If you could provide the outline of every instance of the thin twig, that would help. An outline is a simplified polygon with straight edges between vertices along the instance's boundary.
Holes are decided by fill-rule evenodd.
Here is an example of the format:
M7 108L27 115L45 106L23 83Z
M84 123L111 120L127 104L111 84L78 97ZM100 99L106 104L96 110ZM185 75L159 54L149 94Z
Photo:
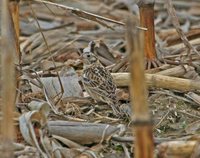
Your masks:
M168 110L167 112L162 118L156 125L154 128L158 128L159 126L168 115L169 114L171 110Z
M48 158L46 153L44 153L39 144L39 142L37 138L36 139L36 134L34 130L33 124L32 124L31 120L27 120L27 122L26 122L29 129L29 130L33 143L36 147L40 153L43 157L44 158Z
M111 125L106 125L105 129L103 130L102 137L99 143L100 144L102 144L105 139L106 132L107 130L110 126Z
M197 116L190 113L186 112L182 110L175 110L178 112L189 116L192 117L200 119L200 116Z
M91 16L99 19L102 20L109 22L111 22L116 24L123 25L124 27L125 23L113 20L102 16L91 13L86 11L80 10L80 9L67 6L64 5L51 2L42 0L33 0L33 1L42 3L47 4L49 4L63 9L73 11L71 12L77 15L83 14L83 16Z
M126 158L131 158L130 155L130 154L125 144L122 144L122 145Z
M64 5L51 2L42 0L32 0L36 2L52 5L60 8L61 8L65 10L69 10L74 14L80 17L85 19L94 21L102 25L110 28L111 27L99 20L102 20L108 22L114 23L120 25L125 26L125 23L118 21L108 18L95 14L85 11L84 11L80 9L67 6ZM142 30L146 30L148 29L138 26L135 27Z
M42 31L41 32L41 28L36 16L36 15L33 9L31 4L30 3L30 7L32 11L34 17L36 21L39 28L40 32L42 36L46 46L49 53L51 54L52 58L51 58L53 62L54 68L56 68L56 65L54 60L50 49L45 37ZM57 71L56 71L58 79L61 89L61 95L58 100L55 104L55 105L59 102L63 95L64 91L64 89L59 75Z
M171 0L166 0L167 4L167 8L170 18L171 16L172 23L174 26L177 32L186 48L188 48L188 50L191 50L200 56L200 54L196 49L196 48L192 46L184 33L181 28L180 25L178 18L176 14L176 12L174 8Z

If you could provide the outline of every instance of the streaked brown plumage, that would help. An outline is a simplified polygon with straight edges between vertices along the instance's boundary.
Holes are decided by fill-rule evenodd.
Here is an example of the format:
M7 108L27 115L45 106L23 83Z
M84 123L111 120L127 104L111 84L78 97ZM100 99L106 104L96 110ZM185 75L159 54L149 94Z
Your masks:
M85 88L85 89L88 93L94 100L103 102L109 104L112 108L115 113L119 113L119 111L116 105L117 104L116 93L116 86L110 73L99 61L97 57L94 53L94 48L95 44L93 41L89 43L88 47L86 47L83 51L83 61L84 65L83 70L83 84Z

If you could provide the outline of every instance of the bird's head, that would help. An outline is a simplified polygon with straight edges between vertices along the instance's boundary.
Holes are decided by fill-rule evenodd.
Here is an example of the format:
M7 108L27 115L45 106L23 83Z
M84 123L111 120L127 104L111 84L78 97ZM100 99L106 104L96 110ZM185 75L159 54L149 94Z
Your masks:
M88 48L87 46L84 50L83 48L83 52L82 56L84 65L90 65L95 63L98 62L98 58L97 57L94 53L95 42L93 41L92 41L88 44Z

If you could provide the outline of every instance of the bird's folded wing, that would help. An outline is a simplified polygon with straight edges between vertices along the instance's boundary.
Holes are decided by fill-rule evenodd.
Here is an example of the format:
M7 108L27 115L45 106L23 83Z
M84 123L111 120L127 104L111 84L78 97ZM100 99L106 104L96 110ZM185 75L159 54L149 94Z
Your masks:
M85 85L86 86L92 90L95 90L99 92L99 93L103 93L104 95L108 95L116 90L116 87L113 81L111 74L103 67L99 66L99 67L92 68L87 70L88 71L84 73L83 77L83 81Z

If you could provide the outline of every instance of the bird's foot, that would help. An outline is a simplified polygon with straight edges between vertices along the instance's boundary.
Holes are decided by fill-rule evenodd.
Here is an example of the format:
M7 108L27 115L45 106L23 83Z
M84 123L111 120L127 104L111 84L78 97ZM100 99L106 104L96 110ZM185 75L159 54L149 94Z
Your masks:
M154 58L156 59L146 59L145 64L146 69L148 70L154 68L160 67L162 64L159 60L160 59Z

